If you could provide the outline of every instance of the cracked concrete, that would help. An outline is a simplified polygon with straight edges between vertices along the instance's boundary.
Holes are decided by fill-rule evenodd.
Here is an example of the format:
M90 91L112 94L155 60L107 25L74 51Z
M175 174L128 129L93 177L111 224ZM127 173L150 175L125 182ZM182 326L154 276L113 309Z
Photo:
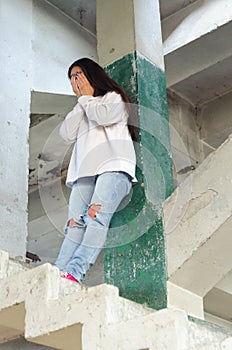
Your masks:
M190 199L185 215L183 217L182 222L188 221L189 219L195 215L201 210L207 207L211 202L217 194L217 191L211 190L213 189L208 189L206 192L202 193L198 196Z

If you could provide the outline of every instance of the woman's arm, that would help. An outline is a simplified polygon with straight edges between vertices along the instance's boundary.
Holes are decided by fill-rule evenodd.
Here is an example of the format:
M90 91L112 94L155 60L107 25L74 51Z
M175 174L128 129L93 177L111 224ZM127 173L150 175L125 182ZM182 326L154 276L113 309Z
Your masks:
M65 119L61 125L59 132L61 137L67 142L71 143L75 141L76 141L78 130L81 122L84 116L84 112L82 108L78 103L73 109L73 110L68 113Z
M118 123L125 120L125 112L126 114L125 104L122 100L121 96L115 92L108 92L103 96L99 97L87 96L87 95L79 97L78 101L84 110L89 120L94 121L99 125L106 126L113 124Z

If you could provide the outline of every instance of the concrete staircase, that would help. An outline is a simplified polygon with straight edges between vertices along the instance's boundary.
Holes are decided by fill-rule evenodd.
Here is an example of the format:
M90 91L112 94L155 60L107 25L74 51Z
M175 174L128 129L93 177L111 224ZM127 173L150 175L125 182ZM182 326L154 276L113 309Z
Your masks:
M231 155L232 143L232 136L230 136L217 150L210 154L200 166L189 176L181 184L169 198L164 203L164 219L166 226L168 269L169 282L190 292L202 299L202 304L204 299L205 305L208 305L206 311L228 320L231 321L231 312L226 305L223 305L224 311L222 311L222 305L223 295L227 292L227 305L232 304L231 284L232 286L232 262L231 255L232 237L231 233L232 221L232 188L231 184L232 174L232 159ZM200 299L198 306L200 312ZM210 295L210 300L206 301ZM215 302L212 301L213 296Z
M70 281L59 278L59 270L48 263L32 269L9 259L7 252L1 251L0 258L0 344L22 335L30 342L65 350L163 350L167 349L178 350L196 349L201 350L231 350L232 338L226 330L195 319L189 319L185 311L171 308L156 311L118 296L118 288L104 284L94 287L87 288Z

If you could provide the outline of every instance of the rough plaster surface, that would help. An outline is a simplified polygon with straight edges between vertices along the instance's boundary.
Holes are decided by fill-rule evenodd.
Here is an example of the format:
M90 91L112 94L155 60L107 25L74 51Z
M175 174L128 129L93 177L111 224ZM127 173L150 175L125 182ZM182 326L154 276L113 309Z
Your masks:
M3 89L0 96L1 114L1 132L0 147L1 151L0 170L0 210L1 214L0 219L0 247L9 251L12 257L17 257L22 260L25 254L26 248L26 241L27 231L26 227L27 217L27 181L28 157L29 153L28 146L30 105L31 69L31 42L29 39L32 34L32 3L25 0L20 2L13 0L11 1L1 1L1 10L0 19L1 37L0 41L1 49L1 80ZM14 87L17 80L17 88ZM27 33L26 37L23 33Z
M199 295L203 296L232 269L232 265L230 248L231 246L231 237L230 230L232 217L231 186L231 178L232 160L231 155L232 137L229 137L215 152L211 153L205 161L180 185L169 199L164 204L164 216L166 225L167 241L168 263L168 274L171 281Z
M85 350L110 350L133 350L138 348L143 349L148 348L152 350L159 349L187 350L192 349L200 349L213 343L217 344L219 350L222 344L226 345L230 343L229 335L226 330L215 328L203 323L198 324L188 320L187 314L183 310L171 309L165 309L158 311L153 310L120 297L117 288L105 284L95 287L87 288L59 277L58 269L48 264L43 265L33 269L27 269L18 263L17 269L12 268L9 274L9 267L13 262L8 260L7 252L1 252L0 262L3 267L0 282L0 326L17 328L26 339L41 345L31 347L21 338L4 345L2 349L12 349L9 344L18 344L18 350L25 345L24 349L47 349L47 346L64 350L80 349Z

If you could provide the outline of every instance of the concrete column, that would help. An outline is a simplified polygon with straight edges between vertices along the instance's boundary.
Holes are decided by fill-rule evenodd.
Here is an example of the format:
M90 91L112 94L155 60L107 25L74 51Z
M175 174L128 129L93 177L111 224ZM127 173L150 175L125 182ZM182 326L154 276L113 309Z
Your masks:
M22 259L25 257L26 250L27 228L27 184L29 151L28 147L30 104L31 68L31 49L32 43L30 39L32 28L32 5L31 1L25 0L18 1L14 0L5 1L1 0L0 5L1 9L0 13L0 27L1 37L0 41L1 49L1 88L0 99L1 113L0 158L0 248L9 252L11 257Z
M159 0L129 0L125 1L103 0L97 0L97 30L99 63L105 67L110 76L129 92L139 116L140 140L135 144L137 155L137 173L138 183L133 188L133 193L130 201L124 209L119 211L114 215L105 250L105 282L118 286L121 294L125 297L158 309L165 307L167 302L166 281L166 255L161 203L173 191L172 170L172 163L170 153L168 113L161 34L159 4Z

